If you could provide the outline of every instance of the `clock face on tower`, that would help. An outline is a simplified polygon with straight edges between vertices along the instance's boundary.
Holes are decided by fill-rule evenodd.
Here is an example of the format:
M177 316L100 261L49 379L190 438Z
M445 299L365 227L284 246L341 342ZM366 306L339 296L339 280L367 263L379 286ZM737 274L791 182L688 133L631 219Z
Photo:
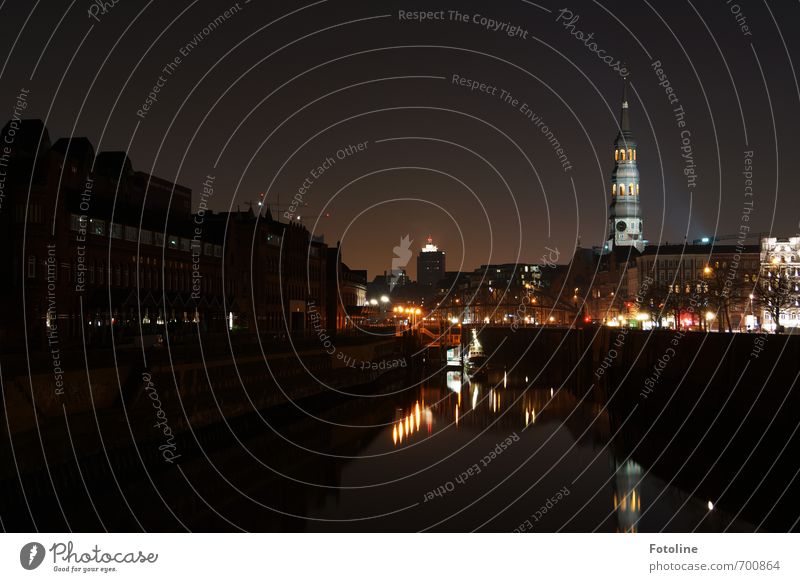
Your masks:
M619 221L616 226L617 230L621 232L626 230L626 223L623 221Z

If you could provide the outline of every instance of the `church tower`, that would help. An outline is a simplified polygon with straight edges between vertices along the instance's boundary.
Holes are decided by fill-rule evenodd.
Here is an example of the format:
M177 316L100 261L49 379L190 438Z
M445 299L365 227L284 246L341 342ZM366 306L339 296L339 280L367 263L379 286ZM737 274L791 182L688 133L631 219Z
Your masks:
M639 175L637 159L637 145L630 129L628 94L628 82L626 78L624 86L622 106L619 125L620 130L614 143L614 152L615 164L611 176L611 202L609 210L609 230L607 248L609 252L615 247L634 247L640 252L644 251L645 244L640 207Z

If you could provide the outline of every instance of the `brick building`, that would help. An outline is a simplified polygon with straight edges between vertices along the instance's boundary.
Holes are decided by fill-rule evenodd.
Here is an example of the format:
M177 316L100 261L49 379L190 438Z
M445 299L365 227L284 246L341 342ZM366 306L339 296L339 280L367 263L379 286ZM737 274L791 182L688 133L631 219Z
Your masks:
M725 330L744 330L755 326L751 296L755 289L760 266L758 245L708 244L681 244L649 245L640 252L618 249L597 258L596 269L586 302L586 311L594 321L644 327L652 325L685 328L709 328Z
M341 249L338 243L335 248L327 248L327 280L333 282L331 289L339 289L329 294L326 308L328 321L335 324L336 331L349 330L366 325L365 314L367 303L367 272L363 270L353 270L341 261Z
M124 152L95 152L88 138L62 138L53 143L41 120L24 120L6 124L0 137L7 146L0 156L0 181L2 188L0 223L4 260L0 262L0 274L6 282L0 291L7 313L0 337L6 346L41 348L56 341L61 345L110 345L112 337L121 345L140 337L168 333L174 341L198 325L203 332L243 331L276 334L303 332L309 328L306 306L310 300L326 306L328 285L327 245L312 237L304 225L276 221L268 210L258 214L250 210L216 214L206 207L215 189L213 177L207 177L194 212L190 188L135 170Z

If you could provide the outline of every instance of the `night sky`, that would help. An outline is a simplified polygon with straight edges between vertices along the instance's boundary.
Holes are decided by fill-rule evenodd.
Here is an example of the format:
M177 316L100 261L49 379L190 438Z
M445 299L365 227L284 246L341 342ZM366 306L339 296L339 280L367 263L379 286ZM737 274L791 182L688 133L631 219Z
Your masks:
M87 13L93 2L6 0L0 9L3 54L0 117L10 118L20 89L30 90L25 118L45 118L52 140L71 135L88 137L98 151L128 150L135 168L191 187L197 195L207 175L215 176L214 210L244 209L262 193L281 215L305 181L308 186L297 214L330 244L342 240L344 260L353 268L368 268L370 278L390 268L394 246L409 233L415 255L429 233L448 255L447 270L469 270L488 262L540 261L546 247L557 249L565 263L579 240L584 248L604 242L613 155L623 84L617 60L631 71L631 123L638 144L645 237L653 243L737 233L743 223L745 150L753 150L754 207L748 227L779 236L798 235L800 168L800 92L795 67L800 61L799 41L793 26L800 21L798 2L712 1L528 2L524 0L444 3L323 1L303 3L258 1L133 2L124 0L92 19ZM562 146L571 168L565 170L546 135L524 115L524 105L542 119ZM687 184L681 131L687 130L697 186ZM399 15L421 10L437 11L442 20L415 21ZM678 101L671 104L652 63L658 61ZM160 75L162 87L147 113L137 116ZM453 75L489 86L484 92L453 83ZM679 129L674 109L683 106L685 127ZM477 15L499 22L499 30L490 30ZM503 89L518 99L516 105L500 98ZM232 7L214 30L204 28ZM320 173L316 170L328 157L335 161Z

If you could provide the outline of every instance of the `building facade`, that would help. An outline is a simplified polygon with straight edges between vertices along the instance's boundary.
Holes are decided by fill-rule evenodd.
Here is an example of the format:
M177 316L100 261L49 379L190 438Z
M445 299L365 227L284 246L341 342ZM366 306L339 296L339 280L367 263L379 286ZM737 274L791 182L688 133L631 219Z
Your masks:
M759 245L730 245L708 244L703 245L672 245L648 246L642 254L636 257L631 269L632 281L628 287L628 319L638 317L661 327L690 328L723 331L744 331L756 329L760 324L751 297L757 284L759 269Z
M446 266L445 261L445 252L440 250L433 243L432 237L428 236L426 246L421 249L417 259L417 280L422 285L433 287L440 280L445 277Z
M363 270L352 270L341 259L341 248L338 246L327 249L328 256L327 260L328 280L333 282L331 288L334 292L328 294L327 311L327 318L331 325L331 329L338 331L351 330L362 323L364 309L367 304L367 272Z
M87 138L60 139L52 144L45 126L40 120L23 120L15 130L10 151L3 161L3 195L0 220L6 260L0 263L0 271L6 282L0 292L10 314L1 332L6 346L27 344L35 349L53 345L110 345L112 340L119 345L150 334L166 335L174 342L197 327L206 332L242 331L272 334L302 333L309 329L308 303L327 305L327 294L336 282L328 280L328 249L322 240L314 239L302 224L276 221L268 210L256 214L252 210L216 213L207 208L217 189L212 176L206 177L194 212L190 188L135 170L124 152L96 152ZM321 309L322 325L326 325L327 309ZM9 135L9 123L2 132Z
M760 253L760 281L754 293L755 302L759 313L763 320L763 328L770 331L779 331L800 326L800 237L779 238L775 237L766 237L761 240Z

